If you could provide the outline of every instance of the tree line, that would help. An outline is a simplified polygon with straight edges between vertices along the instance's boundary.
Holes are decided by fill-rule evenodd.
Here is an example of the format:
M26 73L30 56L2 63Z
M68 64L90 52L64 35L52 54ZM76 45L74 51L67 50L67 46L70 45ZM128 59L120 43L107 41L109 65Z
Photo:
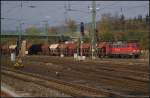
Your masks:
M149 45L149 37L148 39L149 33L149 14L144 15L146 16L139 15L133 18L128 18L123 15L124 14L120 15L117 13L116 12L113 16L111 13L105 13L101 15L101 19L95 23L97 27L96 26L97 31L95 37L96 37L96 41L135 41L139 43L142 49L148 49ZM60 27L64 28L64 33L62 34L72 36L76 35L75 33L77 30L77 25L76 21L72 19L69 19ZM58 27L54 27L48 27L47 33L45 30L44 33L44 34L53 35L59 34L63 31L58 31ZM86 36L83 37L85 41L89 42L90 40L91 35L90 34L92 33L92 29L91 25L89 25L85 27L85 31L86 31L90 32L84 35ZM28 34L39 34L42 32L37 28L33 26L28 28L27 27L26 32Z
M148 39L149 33L149 16L148 14L143 17L141 16L143 15L139 15L133 18L126 18L123 14L121 15L117 15L119 14L112 15L109 13L104 13L106 14L102 14L101 21L98 21L97 24L98 34L95 36L99 37L97 39L101 41L135 41L139 43L141 47L141 48L146 49L148 48L149 38Z

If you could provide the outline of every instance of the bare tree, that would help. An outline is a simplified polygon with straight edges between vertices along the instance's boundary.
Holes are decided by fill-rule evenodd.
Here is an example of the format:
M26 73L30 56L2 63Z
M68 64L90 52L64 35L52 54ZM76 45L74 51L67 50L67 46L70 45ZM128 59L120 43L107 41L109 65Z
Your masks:
M111 27L110 20L111 22L111 14L109 13L104 13L106 14L102 14L102 17L100 23L99 21L97 28L98 26L98 31L101 31L99 32L104 33L109 32L109 31Z
M34 27L36 26L32 26L30 27L25 30L27 34L32 35L38 35L40 33L38 29L39 28Z
M57 34L57 28L55 27L52 27L48 28L48 33L49 35L56 34Z
M69 19L66 23L67 28L69 33L73 34L73 32L75 32L77 28L77 26L76 21L75 21L71 19Z

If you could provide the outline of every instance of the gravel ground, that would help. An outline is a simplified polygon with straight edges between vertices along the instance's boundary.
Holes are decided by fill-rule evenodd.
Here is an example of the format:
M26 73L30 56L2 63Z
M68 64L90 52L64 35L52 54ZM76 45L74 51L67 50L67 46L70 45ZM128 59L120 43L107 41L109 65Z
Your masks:
M8 87L13 91L19 95L25 97L69 97L69 95L65 94L53 89L44 87L33 83L31 82L27 82L17 79L4 75L1 75L1 84Z

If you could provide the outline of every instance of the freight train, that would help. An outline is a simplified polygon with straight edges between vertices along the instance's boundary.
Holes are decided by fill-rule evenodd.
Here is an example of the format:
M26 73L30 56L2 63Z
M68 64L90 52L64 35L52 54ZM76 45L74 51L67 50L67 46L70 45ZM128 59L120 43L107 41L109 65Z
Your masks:
M109 42L101 42L96 44L95 52L98 57L118 57L122 58L127 57L138 58L140 55L140 48L138 44L136 43L131 43L133 42L128 43L116 42L115 43ZM76 53L79 53L79 56L82 50L82 52L83 57L84 56L88 56L87 57L91 55L91 44L89 43L83 43L82 46L78 46L77 43L65 43L67 44L63 43L65 44L56 44L59 46L53 49L50 48L50 52L51 54L60 55L61 53L65 55L66 56L73 56L75 52Z
M26 48L28 52L28 55L45 55L56 56L60 56L62 53L65 56L72 56L76 53L80 54L82 51L82 55L87 57L91 56L91 44L89 43L83 43L79 45L78 43L74 42L63 42L65 43L61 43L47 44L33 44L27 43ZM101 58L102 57L118 57L122 58L127 57L138 58L140 55L141 51L139 46L138 43L132 42L100 42L96 44L95 50L96 56ZM2 47L1 45L1 53L3 54L10 53L13 49L8 46L3 45ZM14 49L16 50L15 47Z

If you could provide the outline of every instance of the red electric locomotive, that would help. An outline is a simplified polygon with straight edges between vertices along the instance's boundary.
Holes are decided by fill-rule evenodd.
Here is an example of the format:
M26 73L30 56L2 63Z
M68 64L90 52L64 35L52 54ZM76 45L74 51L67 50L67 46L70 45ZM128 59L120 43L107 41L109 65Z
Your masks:
M138 44L136 43L125 43L120 42L116 43L108 44L106 47L106 52L108 56L113 57L131 57L135 58L139 57L140 53L140 49Z

